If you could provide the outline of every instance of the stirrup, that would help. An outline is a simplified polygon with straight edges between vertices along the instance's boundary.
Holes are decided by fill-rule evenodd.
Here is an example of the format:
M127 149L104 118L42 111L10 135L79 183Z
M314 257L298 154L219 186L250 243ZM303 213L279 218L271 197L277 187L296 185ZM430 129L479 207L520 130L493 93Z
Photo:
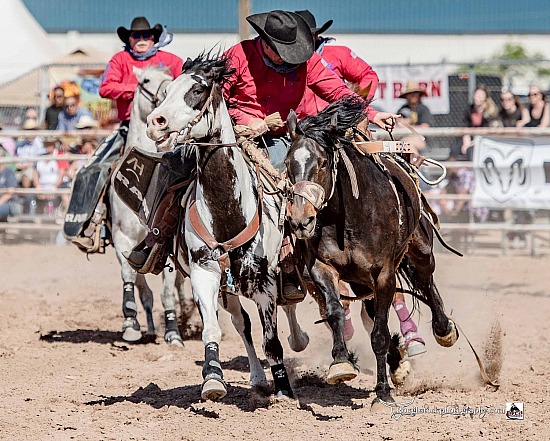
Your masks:
M129 257L132 251L127 251L123 252L123 256L127 259L128 264L137 272L141 274L145 274L152 273L156 275L160 273L164 267L164 262L162 262L162 267L159 268L158 262L163 254L164 244L160 243L156 243L152 248L145 262L141 265L134 263ZM142 251L140 249L135 251Z

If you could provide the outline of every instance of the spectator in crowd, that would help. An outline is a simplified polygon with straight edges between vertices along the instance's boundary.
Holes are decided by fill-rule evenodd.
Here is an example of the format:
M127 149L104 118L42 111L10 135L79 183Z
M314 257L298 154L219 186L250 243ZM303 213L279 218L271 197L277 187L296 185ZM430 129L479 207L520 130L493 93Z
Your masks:
M16 152L16 145L15 141L12 137L6 136L1 136L1 131L3 128L3 126L0 122L0 147L3 147L10 156L15 156Z
M78 96L70 96L64 98L64 106L63 111L59 112L57 130L67 131L76 130L76 125L82 116L85 115L91 117L91 114L89 110L79 105Z
M11 190L15 189L17 186L17 180L14 171L6 166L4 163L0 162L0 189L5 189L8 191L0 193L0 221L5 221L8 216L16 216L22 213L22 207L18 199ZM9 156L7 150L0 146L0 158Z
M38 189L54 190L60 188L67 188L65 177L69 166L67 161L59 161L49 157L59 155L57 148L58 140L54 137L49 137L44 140L45 153L48 157L37 162L33 177L34 187ZM37 199L41 200L54 201L60 199L57 195L39 195Z
M45 125L47 130L56 130L58 125L58 117L60 113L63 109L64 101L64 90L61 86L56 86L53 90L51 101L51 105L46 109L45 118Z
M79 154L90 156L95 152L98 146L97 140L93 139L83 139L82 143L79 148L77 152ZM70 165L68 172L68 176L71 181L73 180L77 172L80 168L88 163L88 158L84 159L80 159L73 161Z
M500 94L501 109L499 113L499 121L503 127L524 127L530 120L529 111L522 105L518 97L510 91L505 91Z
M524 127L549 127L550 123L550 106L547 100L546 94L542 92L540 88L535 85L531 85L529 91L529 102L528 109L530 120Z
M359 91L369 91L364 97L369 100L373 98L376 91L379 79L372 67L355 54L349 47L329 44L336 39L328 37L323 37L320 35L332 25L333 20L329 20L320 27L317 27L316 20L313 14L308 10L304 10L295 12L307 22L313 35L315 42L315 50L323 59L325 65L341 79L349 85L353 85ZM305 113L311 115L315 115L326 107L329 103L314 93L311 88L307 88L301 105L305 107Z
M33 107L28 107L25 112L24 121L29 120L29 119L34 120L37 122L38 122L39 116L37 109Z
M403 116L403 122L410 124L410 125L422 128L427 128L433 125L433 117L428 107L422 103L422 97L427 95L424 89L421 88L417 82L412 81L408 81L405 90L400 94L399 98L406 99L407 102L396 112ZM417 153L425 148L426 144L425 140L417 136L408 136L402 139L410 143L413 149L415 149Z
M31 188L33 182L34 166L33 162L24 161L24 158L40 156L45 153L45 150L43 140L40 136L27 136L16 143L16 156L23 159L15 165L17 170L16 174L18 182L22 188ZM34 130L38 129L38 123L36 119L28 118L25 121L21 127L22 130ZM32 201L33 197L29 196L27 199L29 203Z
M464 117L466 127L493 127L498 125L498 108L490 96L488 91L485 85L481 84L476 87L473 96L473 101L466 112ZM460 148L460 154L470 160L472 156L472 149L474 144L472 135L464 135L462 139L462 144ZM454 151L450 153L458 159L459 153Z
M116 101L118 113L118 118L121 122L121 126L128 126L134 93L137 86L137 79L132 70L134 66L142 69L151 65L168 67L175 79L181 74L183 62L179 57L168 52L159 50L171 42L173 38L173 34L167 32L165 27L159 24L151 27L146 17L137 17L132 20L130 28L118 27L117 34L124 44L124 50L116 54L111 58L103 76L99 91L102 98L109 98Z

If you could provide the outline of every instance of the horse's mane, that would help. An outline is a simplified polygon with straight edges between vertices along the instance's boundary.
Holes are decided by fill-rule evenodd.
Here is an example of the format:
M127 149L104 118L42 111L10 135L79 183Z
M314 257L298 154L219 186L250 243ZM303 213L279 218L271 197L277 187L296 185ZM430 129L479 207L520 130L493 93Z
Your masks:
M348 129L357 125L366 116L364 111L368 104L368 102L356 96L348 96L330 104L316 116L309 116L301 120L297 126L297 132L314 140L324 148L332 150L335 145L342 144L346 145L350 142L346 135ZM332 124L336 121L336 125Z
M206 73L215 71L218 78L224 78L230 75L234 72L234 69L229 68L229 62L228 58L220 54L220 51L214 52L211 50L207 52L203 51L192 61L189 57L184 64L181 72L186 74L199 73Z

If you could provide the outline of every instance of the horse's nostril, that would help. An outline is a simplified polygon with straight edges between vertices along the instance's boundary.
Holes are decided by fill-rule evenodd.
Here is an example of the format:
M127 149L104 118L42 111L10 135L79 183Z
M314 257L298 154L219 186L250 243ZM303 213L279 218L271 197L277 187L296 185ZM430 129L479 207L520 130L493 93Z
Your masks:
M161 127L167 126L166 125L166 119L162 116L158 116L153 119L154 126L155 125Z
M308 226L314 221L315 217L316 216L309 216L303 223L303 227L307 227Z

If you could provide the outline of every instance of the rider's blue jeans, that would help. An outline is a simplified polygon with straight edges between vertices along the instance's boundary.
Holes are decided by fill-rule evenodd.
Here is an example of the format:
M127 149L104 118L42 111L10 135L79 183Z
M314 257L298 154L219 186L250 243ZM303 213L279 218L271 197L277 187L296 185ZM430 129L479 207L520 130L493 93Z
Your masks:
M284 162L291 142L286 134L285 135L271 136L265 135L260 138L259 146L268 156L272 165L273 165L276 170L280 172L285 170L285 166Z

